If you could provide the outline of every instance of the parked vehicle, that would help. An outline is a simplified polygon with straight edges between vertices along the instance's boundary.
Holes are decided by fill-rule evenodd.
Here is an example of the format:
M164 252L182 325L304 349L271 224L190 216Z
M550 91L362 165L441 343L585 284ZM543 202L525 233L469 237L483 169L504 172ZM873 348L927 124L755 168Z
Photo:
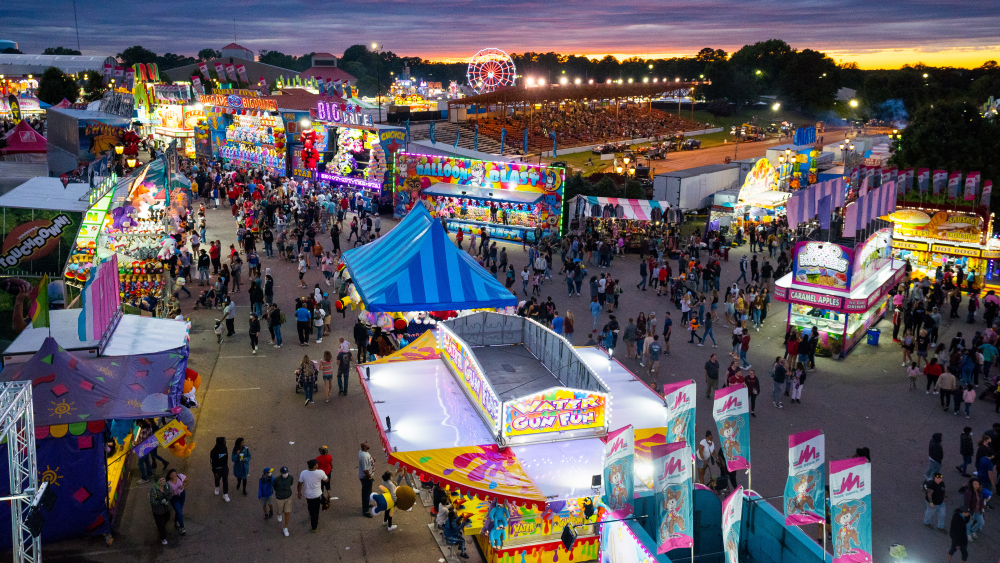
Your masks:
M688 139L684 141L682 146L682 150L695 150L701 148L701 141L696 139Z

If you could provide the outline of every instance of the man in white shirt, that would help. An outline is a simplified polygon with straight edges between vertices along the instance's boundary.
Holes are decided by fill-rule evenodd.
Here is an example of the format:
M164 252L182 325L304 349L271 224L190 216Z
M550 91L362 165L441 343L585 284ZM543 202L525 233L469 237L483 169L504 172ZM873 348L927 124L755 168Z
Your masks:
M298 486L297 491L299 500L303 498L303 488L306 497L312 532L316 532L318 525L318 519L321 505L322 489L321 483L329 480L325 472L318 468L318 462L314 459L308 460L308 469L301 472L298 481Z
M370 448L367 441L361 444L359 454L359 469L358 474L362 489L362 515L368 518L372 518L369 508L370 497L372 492L374 471L374 461L371 455L368 453Z

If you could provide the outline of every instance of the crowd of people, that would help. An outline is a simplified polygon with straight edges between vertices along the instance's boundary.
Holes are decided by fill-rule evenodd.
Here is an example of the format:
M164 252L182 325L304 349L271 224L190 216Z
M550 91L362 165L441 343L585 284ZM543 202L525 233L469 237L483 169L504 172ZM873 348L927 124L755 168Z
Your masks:
M700 130L701 124L645 105L633 104L623 104L619 109L572 102L563 106L555 106L529 112L514 113L504 118L492 117L470 119L469 126L479 125L481 134L499 139L503 128L508 131L508 139L521 139L525 130L529 130L529 149L551 148L551 134L555 133L559 146L573 146L593 144L611 140L671 136L680 131Z

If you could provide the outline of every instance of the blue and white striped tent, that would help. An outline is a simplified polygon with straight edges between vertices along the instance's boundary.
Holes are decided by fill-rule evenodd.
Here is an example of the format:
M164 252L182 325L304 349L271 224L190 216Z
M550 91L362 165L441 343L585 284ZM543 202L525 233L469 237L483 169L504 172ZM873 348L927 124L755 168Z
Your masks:
M374 312L439 311L505 307L517 305L517 298L467 253L456 247L438 221L432 218L424 206L417 204L399 224L384 236L364 246L349 250L343 254L343 261L365 306Z

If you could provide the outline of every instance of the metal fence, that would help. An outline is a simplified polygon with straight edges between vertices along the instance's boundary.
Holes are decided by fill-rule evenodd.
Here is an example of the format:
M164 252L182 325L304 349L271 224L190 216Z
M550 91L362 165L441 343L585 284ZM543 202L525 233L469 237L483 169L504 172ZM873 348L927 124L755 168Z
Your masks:
M496 346L522 344L565 386L570 388L608 393L610 391L584 361L569 342L537 322L522 317L488 312L481 312L450 320L445 323L451 330L471 346Z

